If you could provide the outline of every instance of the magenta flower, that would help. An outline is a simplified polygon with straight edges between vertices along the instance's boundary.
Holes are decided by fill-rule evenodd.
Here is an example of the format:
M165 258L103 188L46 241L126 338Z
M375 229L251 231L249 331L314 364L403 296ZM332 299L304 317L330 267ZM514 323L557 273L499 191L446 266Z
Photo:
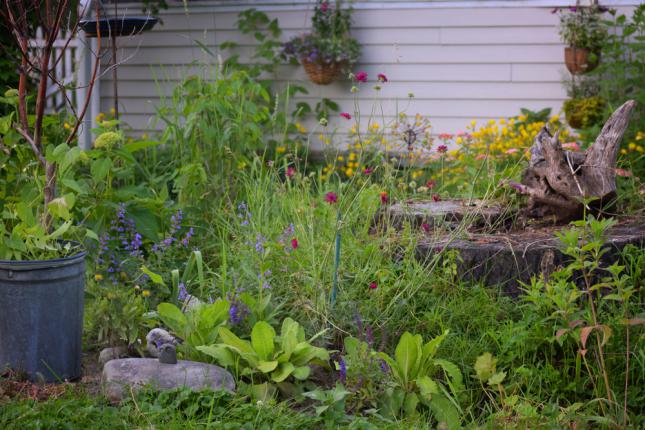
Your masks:
M294 237L291 241L291 243L292 249L296 250L298 248L299 244L297 239L295 238Z
M380 199L382 204L385 204L389 201L389 197L387 192L384 191L380 193Z
M356 73L355 78L358 82L363 82L363 83L367 82L368 78L368 76L367 72L364 71L360 71Z
M448 148L446 145L440 145L437 147L437 151L440 153L444 153L447 152Z
M439 195L438 194L434 194L432 197L433 201L435 202L439 202L441 199Z
M290 166L289 166L286 171L286 176L290 178L291 178L295 175L296 171L294 167Z
M377 76L378 81L384 83L388 82L387 76L385 74L381 73L380 72Z
M341 112L343 113L340 113L340 116L348 120L351 120L352 118L352 117L349 113L345 112Z
M337 202L338 198L336 193L334 192L327 192L324 198L325 202L329 204L333 204Z
M369 284L369 288L373 290L377 289L378 286L376 282L372 282Z
M429 180L428 182L427 180L426 186L428 189L432 189L435 185L435 181L433 180Z
M369 175L373 173L373 169L368 167L366 167L365 169L364 167L363 174L365 175Z
M421 226L424 231L424 232L429 233L430 231L430 225L427 223L422 223Z

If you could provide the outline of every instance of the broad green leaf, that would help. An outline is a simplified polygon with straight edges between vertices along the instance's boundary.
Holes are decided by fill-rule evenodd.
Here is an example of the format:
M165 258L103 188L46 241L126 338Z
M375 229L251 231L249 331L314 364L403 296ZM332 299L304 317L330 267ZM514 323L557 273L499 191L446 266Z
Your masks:
M73 194L66 194L65 196L59 197L54 199L48 203L47 208L49 213L58 218L65 220L69 220L71 216L70 211L73 207L75 202L75 198Z
M424 370L425 372L429 371L427 367L436 354L437 351L443 341L448 334L450 330L446 330L440 335L429 341L423 346L422 359L421 358L422 365L425 369Z
M256 384L251 386L250 389L251 396L254 401L259 401L266 402L270 400L274 396L276 392L275 386L267 383L262 384Z
M403 407L404 413L406 417L414 417L417 413L417 407L419 403L419 397L414 393L407 393L404 402Z
M98 182L104 180L107 176L109 172L112 167L112 163L111 159L107 158L102 158L93 162L90 169L91 174L93 179Z
M204 346L197 346L196 349L201 352L211 357L213 357L218 364L225 367L231 367L235 365L235 359L233 353L225 345L219 344L214 345Z
M461 428L461 423L459 411L448 398L441 394L434 395L429 403L429 406L434 416L439 423L444 423L449 430L452 430Z
M205 305L199 309L199 319L197 324L198 330L214 330L219 325L227 320L230 304L224 300L219 300L213 303Z
M260 360L268 360L272 357L274 349L274 339L276 334L274 329L269 324L264 321L259 321L254 326L251 333L251 342L254 349Z
M281 363L278 367L271 375L271 380L275 382L281 382L288 378L295 369L295 366L291 363Z
M401 378L405 386L408 382L416 376L421 353L421 347L422 339L420 335L413 335L406 331L401 337L399 342L395 350L395 358L401 373Z
M306 342L300 342L295 348L290 361L297 366L301 366L305 365L309 363L315 359L325 362L329 360L329 355L328 351L322 348L315 347Z
M181 337L185 337L188 326L187 318L181 311L181 310L171 303L160 303L157 307L157 312L160 318L166 326L172 330L175 334Z
M285 318L282 325L281 334L281 345L283 354L286 354L287 357L290 357L298 343L298 334L299 324L290 318Z
M453 363L449 361L441 359L435 359L434 362L441 367L447 376L448 383L454 396L456 395L465 389L463 382L463 377L461 372L459 368Z
M276 369L278 366L278 362L277 360L271 361L264 361L260 360L257 365L258 370L259 370L263 373L269 373Z
M221 339L223 343L236 349L241 353L250 354L256 354L250 342L241 339L225 327L220 327L218 331Z
M311 372L311 368L308 366L299 366L294 369L293 374L294 377L299 380L306 380L309 376Z
M489 386L494 386L498 385L502 383L506 376L506 372L502 371L494 374L489 378L487 382Z
M420 394L426 401L430 401L433 395L439 393L439 389L437 383L428 376L423 376L415 380L416 385L419 389Z
M136 141L124 144L122 147L126 152L133 153L139 151L143 149L160 145L162 143L159 141Z
M149 270L146 266L142 266L141 269L143 273L150 277L150 279L154 284L165 286L162 276Z
M475 364L474 368L476 372L477 378L482 382L487 381L496 371L496 365L497 359L493 358L492 353L486 352L478 357Z

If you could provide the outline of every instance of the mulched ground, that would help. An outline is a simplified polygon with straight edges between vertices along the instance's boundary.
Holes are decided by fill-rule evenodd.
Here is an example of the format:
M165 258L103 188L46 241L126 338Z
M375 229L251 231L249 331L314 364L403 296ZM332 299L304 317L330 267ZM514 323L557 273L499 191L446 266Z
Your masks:
M83 353L83 376L77 381L66 381L63 383L41 383L29 381L21 374L11 371L0 374L0 403L8 401L29 399L40 402L58 398L70 391L80 391L92 395L98 395L101 390L100 382L101 378L101 370L98 361L98 353L91 351Z

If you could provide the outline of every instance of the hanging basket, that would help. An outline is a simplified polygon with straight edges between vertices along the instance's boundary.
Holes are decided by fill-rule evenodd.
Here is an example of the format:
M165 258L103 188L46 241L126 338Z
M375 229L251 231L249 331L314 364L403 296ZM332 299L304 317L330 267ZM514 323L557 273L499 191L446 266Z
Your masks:
M565 47L565 64L570 73L575 75L589 72L597 67L599 60L599 53L592 54L587 48Z
M306 57L301 58L301 62L310 80L315 83L321 85L327 85L336 80L341 74L344 64L336 62L327 63L319 62L310 62Z
M108 37L112 35L117 36L126 36L135 35L153 28L158 21L158 18L148 17L129 17L107 18L102 18L97 21L96 19L81 20L78 25L85 33L87 37Z

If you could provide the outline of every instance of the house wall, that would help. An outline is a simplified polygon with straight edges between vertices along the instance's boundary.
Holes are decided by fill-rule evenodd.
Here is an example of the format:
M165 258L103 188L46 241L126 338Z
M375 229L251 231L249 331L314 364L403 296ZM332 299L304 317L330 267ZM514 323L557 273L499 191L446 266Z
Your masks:
M468 2L376 1L355 1L353 32L364 48L357 70L366 70L373 80L378 72L386 74L391 82L383 86L380 96L384 114L389 119L405 108L409 114L419 113L430 118L435 133L461 131L473 119L481 121L517 115L521 107L536 110L549 107L557 114L566 95L560 81L566 70L563 63L563 47L558 34L558 15L550 13L554 5L576 4L564 1L472 1ZM204 52L194 41L199 41L215 52L219 43L232 39L242 45L242 52L248 52L254 42L237 32L236 23L238 12L252 6L279 20L284 40L307 29L314 1L221 0L190 2L186 11L180 2L161 12L163 23L148 33L118 40L119 74L118 87L122 119L131 126L135 134L162 127L151 120L161 95L169 95L174 85L190 71L193 62L217 63L217 59ZM294 81L309 88L309 95L299 97L314 104L323 96L340 103L344 111L354 112L351 84L345 81L323 86L309 84L301 67L283 66L277 78L281 82ZM113 104L111 73L102 77L100 89L102 110L107 112ZM359 104L363 113L370 111L375 94L371 84L359 92ZM121 13L128 10L140 15L139 5L119 5ZM615 1L619 6L638 2ZM408 92L415 93L408 107Z

